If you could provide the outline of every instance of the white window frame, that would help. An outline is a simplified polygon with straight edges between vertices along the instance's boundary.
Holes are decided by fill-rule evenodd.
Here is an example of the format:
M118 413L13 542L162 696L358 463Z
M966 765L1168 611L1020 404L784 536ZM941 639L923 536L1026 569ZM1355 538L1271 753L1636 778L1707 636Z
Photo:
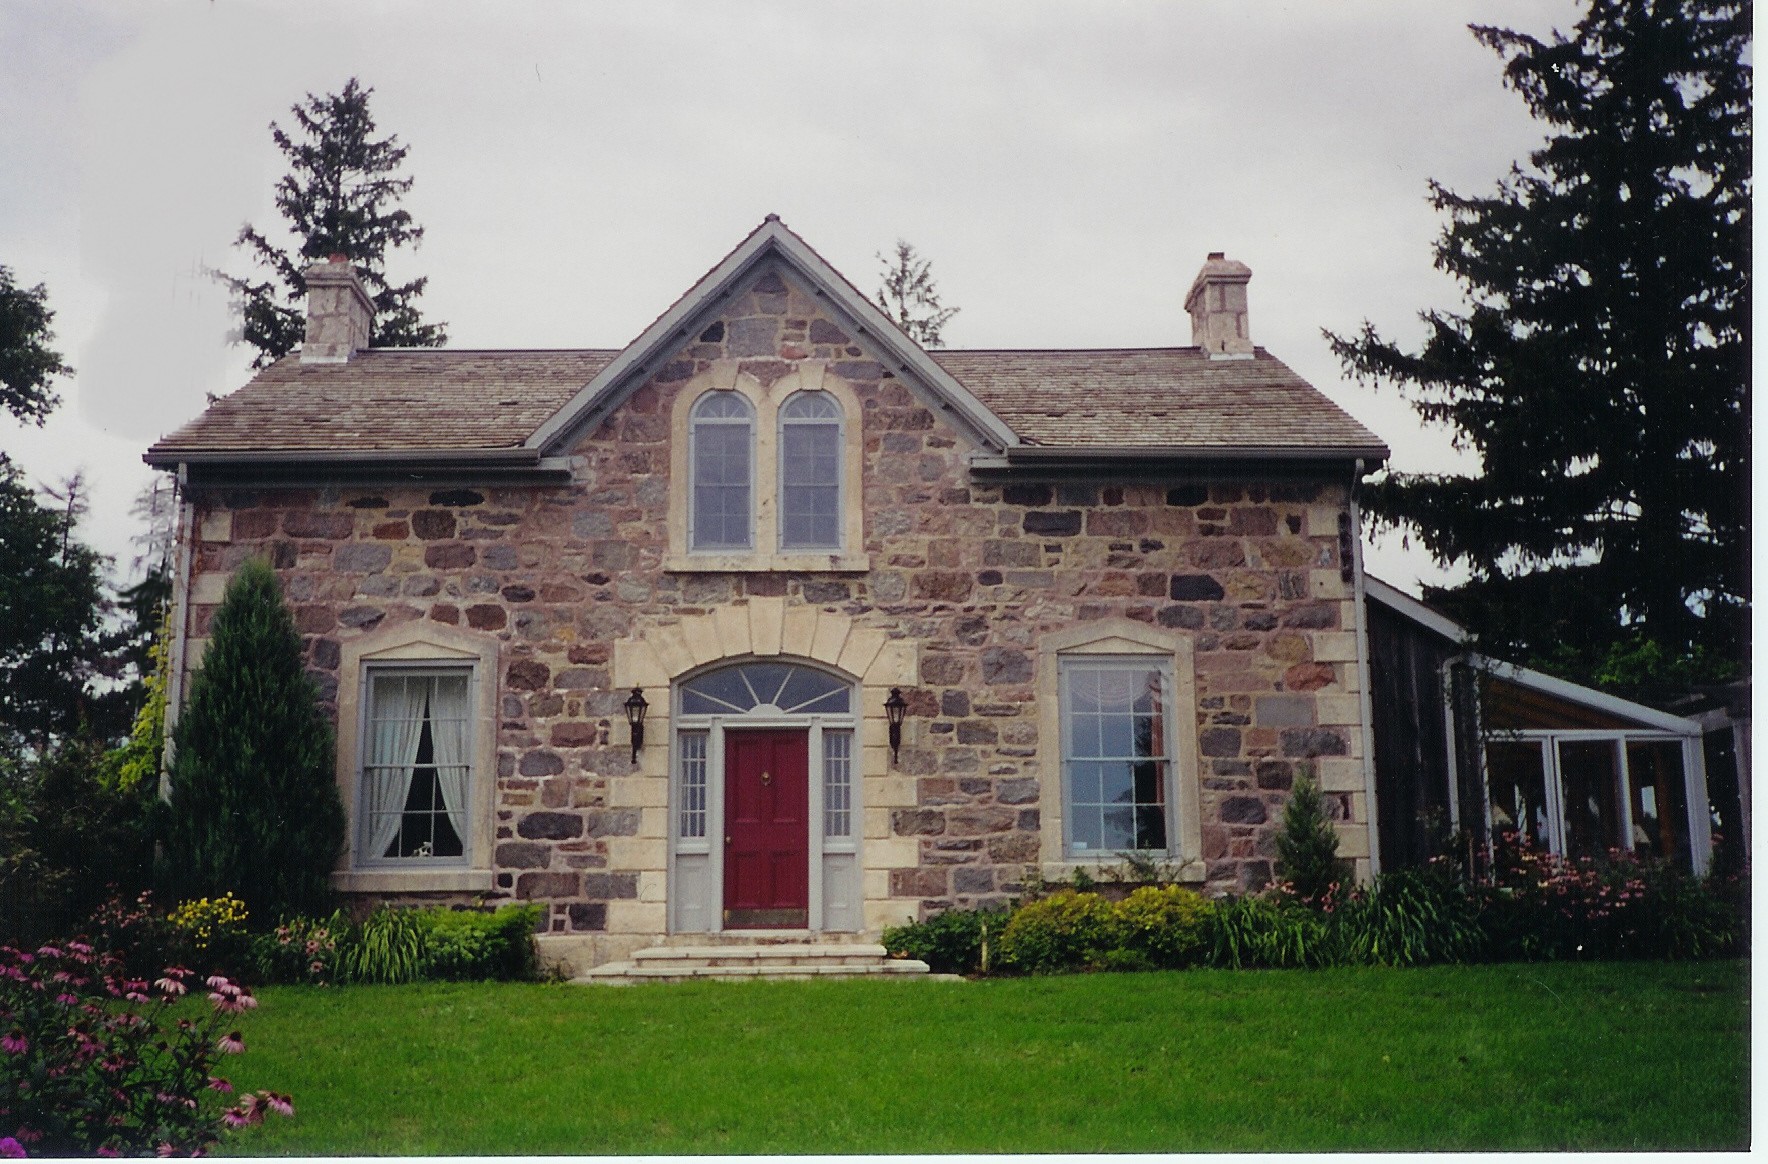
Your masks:
M1080 868L1097 877L1130 853L1170 864L1180 881L1202 882L1207 874L1202 852L1200 772L1196 719L1196 684L1191 640L1186 636L1124 618L1110 618L1043 635L1039 644L1037 688L1041 756L1047 758L1039 766L1041 825L1040 856L1045 878L1062 881ZM1168 678L1167 739L1168 848L1164 850L1077 852L1070 850L1069 792L1066 765L1067 707L1063 672L1065 664L1112 664L1161 668Z
M839 553L844 547L844 520L847 489L845 479L846 441L846 414L839 401L831 393L799 391L784 398L778 411L777 469L778 513L777 549L783 554L822 552ZM822 426L833 427L835 431L836 465L835 481L836 497L836 536L832 543L788 546L786 542L788 525L786 468L787 444L786 437L788 426ZM822 400L836 410L836 417L799 419L788 417L787 412L799 400Z
M694 402L689 421L688 543L692 554L750 553L757 545L757 485L759 452L757 408L740 394L703 393ZM698 544L699 506L698 453L704 427L732 428L743 427L747 429L748 479L748 505L745 524L746 544L725 544L703 547ZM718 399L734 399L743 405L747 415L740 420L727 417L707 417L699 415L703 407Z
M1058 657L1061 720L1060 761L1062 772L1062 842L1065 858L1074 861L1121 859L1127 855L1167 860L1175 856L1177 787L1174 739L1176 710L1174 703L1175 682L1170 659L1163 656L1068 655ZM1078 758L1072 755L1073 736L1073 676L1086 672L1121 672L1130 670L1153 671L1161 676L1163 738L1159 742L1159 754L1148 758L1164 765L1163 802L1165 846L1158 849L1085 849L1077 847L1073 836L1076 813L1071 766Z
M489 892L493 887L496 709L499 645L494 637L427 621L415 621L383 629L343 643L339 670L338 731L335 776L346 813L348 841L332 876L333 887L344 892L381 893L420 892ZM463 854L458 858L363 858L361 780L367 753L370 677L375 672L396 670L468 672L469 748L471 767L467 797L470 836L462 836Z
M473 791L480 777L473 762L479 726L474 717L476 673L472 664L450 665L427 662L387 661L365 665L362 686L364 697L360 700L355 803L361 805L368 774L376 681L383 677L397 676L413 678L465 677L467 686L467 731L466 766L468 770L466 808L469 823L465 835L460 836L463 852L459 856L437 857L389 857L369 852L368 842L373 830L367 812L358 812L351 822L354 867L362 869L446 868L451 867L470 868L473 863L473 831L471 821L474 802Z
M1565 857L1568 837L1560 744L1570 742L1609 742L1617 751L1615 768L1621 836L1631 838L1633 834L1630 763L1627 745L1637 742L1676 742L1681 747L1687 832L1692 866L1696 875L1704 875L1711 856L1711 831L1701 738L1683 733L1645 729L1507 729L1492 732L1481 744L1482 766L1485 748L1490 743L1527 742L1540 744L1548 821L1549 849L1554 856ZM1495 835L1489 779L1484 796L1484 813L1487 836Z
M739 360L718 360L679 387L669 415L672 432L667 552L662 568L674 573L741 572L855 573L870 570L871 559L864 546L862 409L856 393L821 361L799 361L781 378L767 386L738 367ZM812 392L826 393L840 413L840 544L835 547L781 548L781 406L795 395ZM754 437L751 464L752 545L747 549L693 547L692 526L694 519L694 410L708 394L728 391L742 396L753 410Z
M725 735L728 730L806 729L808 736L808 788L809 930L818 932L827 928L824 908L826 867L830 858L850 860L858 874L864 814L863 807L861 686L851 679L800 659L777 657L723 660L675 681L672 692L669 761L670 932L722 932L725 783ZM681 711L683 686L699 673L755 663L776 663L819 671L849 687L849 711L842 713L786 714L758 709L740 714L686 714ZM849 829L846 836L829 836L826 831L825 734L838 731L850 736ZM704 835L684 837L682 827L683 736L705 734ZM704 920L693 924L684 915L682 860L704 861Z

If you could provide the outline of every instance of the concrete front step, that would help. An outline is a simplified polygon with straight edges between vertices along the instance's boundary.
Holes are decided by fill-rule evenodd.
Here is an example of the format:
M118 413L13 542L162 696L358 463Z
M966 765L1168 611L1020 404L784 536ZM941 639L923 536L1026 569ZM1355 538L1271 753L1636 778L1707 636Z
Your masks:
M600 965L571 980L578 983L622 984L634 982L683 981L706 979L792 979L928 975L929 967L922 961L889 958L883 946L845 941L833 944L793 944L662 946L636 950L629 959Z

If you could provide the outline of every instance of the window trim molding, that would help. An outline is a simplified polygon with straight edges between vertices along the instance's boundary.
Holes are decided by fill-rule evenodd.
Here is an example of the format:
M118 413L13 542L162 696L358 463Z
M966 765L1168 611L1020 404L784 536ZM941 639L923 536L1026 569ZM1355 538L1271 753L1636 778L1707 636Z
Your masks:
M1169 665L1173 680L1170 713L1170 793L1173 815L1169 850L1163 859L1176 866L1181 882L1202 882L1206 876L1201 837L1201 803L1196 710L1197 702L1192 639L1126 618L1110 618L1047 634L1040 639L1036 679L1040 738L1040 858L1046 879L1065 880L1078 867L1096 876L1119 861L1114 855L1102 861L1075 857L1067 852L1067 793L1063 762L1064 746L1060 667L1064 658L1157 659Z
M788 373L768 387L739 367L737 360L717 360L682 385L670 413L671 453L667 554L662 567L670 572L862 572L870 569L870 556L864 552L862 411L858 397L844 380L830 372L825 361L798 361ZM842 454L841 495L843 539L840 550L780 550L779 488L780 406L794 394L818 391L829 393L841 409ZM754 414L752 550L693 551L689 538L692 498L692 411L702 398L711 391L736 391L748 401Z
M484 892L493 888L493 827L495 787L496 699L500 678L498 641L431 621L403 623L342 644L339 670L336 779L346 814L349 841L331 878L334 889L346 892ZM381 665L413 667L465 667L469 673L469 697L473 729L471 790L469 796L471 836L466 838L466 860L457 864L405 868L391 862L357 865L360 844L358 804L369 670Z

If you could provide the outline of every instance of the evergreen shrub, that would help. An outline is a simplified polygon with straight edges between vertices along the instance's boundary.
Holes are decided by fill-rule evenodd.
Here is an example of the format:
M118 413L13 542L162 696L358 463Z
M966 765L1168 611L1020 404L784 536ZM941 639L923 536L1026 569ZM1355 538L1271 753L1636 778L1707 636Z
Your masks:
M1138 887L1116 906L1122 937L1126 948L1143 956L1151 966L1162 968L1182 968L1196 964L1207 955L1211 942L1211 924L1217 906L1193 891L1176 885L1150 886Z
M1108 960L1123 963L1124 957L1112 958L1112 952L1126 950L1124 923L1112 904L1100 895L1065 889L1021 906L1012 915L1001 935L1001 963L1027 972L1044 973L1105 966Z
M925 961L933 972L967 974L983 972L992 967L984 965L985 942L990 945L990 954L997 947L1008 917L1005 910L976 910L948 909L923 921L885 929L881 942L892 955Z
M1338 834L1327 814L1324 800L1317 786L1307 773L1296 776L1275 841L1278 853L1277 870L1295 895L1307 902L1321 902L1338 886L1350 882L1349 864L1337 856Z
M239 566L213 619L209 644L176 727L160 879L176 898L212 897L230 891L244 899L262 925L286 916L326 914L332 902L329 875L344 845L345 819L334 778L332 732L318 706L317 689L303 668L301 643L273 570L256 558Z

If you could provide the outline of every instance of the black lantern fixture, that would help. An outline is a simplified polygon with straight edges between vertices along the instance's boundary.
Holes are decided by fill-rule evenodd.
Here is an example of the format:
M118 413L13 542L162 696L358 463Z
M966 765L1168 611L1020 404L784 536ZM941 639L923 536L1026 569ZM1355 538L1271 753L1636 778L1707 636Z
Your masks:
M644 720L649 706L640 688L634 687L630 696L623 705L630 729L632 763L636 763L644 741Z
M893 765L896 762L901 745L903 721L906 715L907 703L902 696L899 688L892 688L884 705L888 721L888 736Z

